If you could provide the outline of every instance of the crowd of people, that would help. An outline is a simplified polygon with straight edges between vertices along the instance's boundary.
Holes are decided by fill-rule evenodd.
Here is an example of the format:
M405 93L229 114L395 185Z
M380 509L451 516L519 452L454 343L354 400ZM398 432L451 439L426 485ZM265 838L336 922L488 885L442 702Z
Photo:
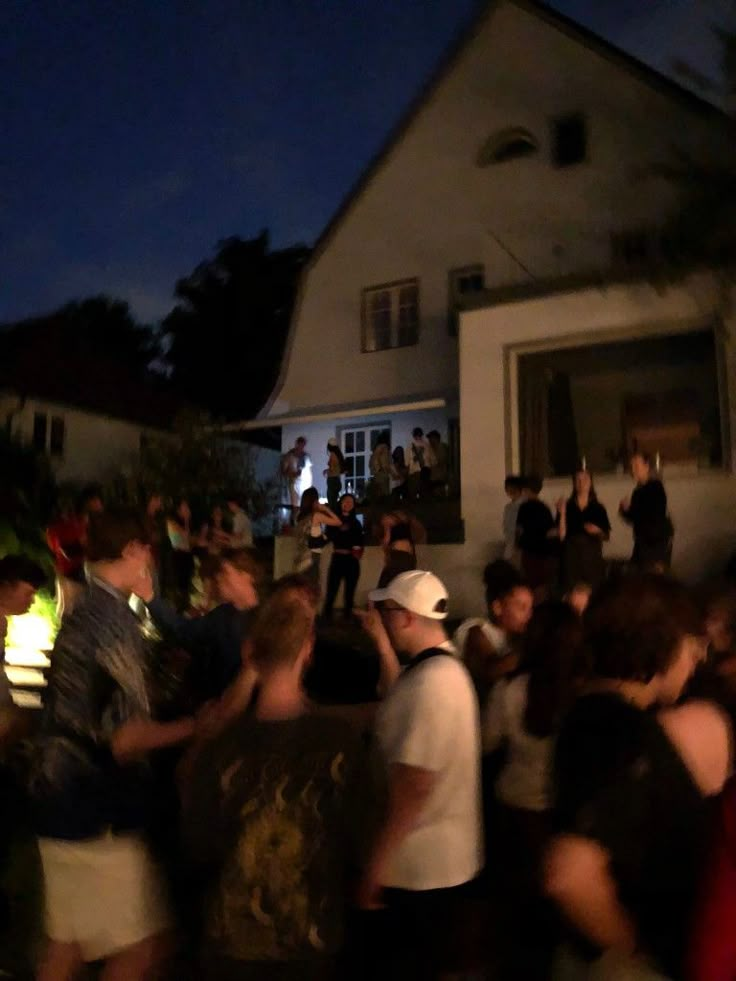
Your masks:
M232 524L213 512L205 538L215 605L201 616L161 596L160 510L154 497L143 512L88 507L84 523L82 582L55 641L41 721L31 728L0 684L4 849L27 826L35 832L44 882L46 940L37 965L38 981L69 981L97 961L105 978L302 979L617 979L719 981L736 978L736 783L731 783L733 726L736 715L736 586L732 581L693 591L666 574L672 530L661 483L638 457L632 467L638 486L620 511L634 526L632 567L611 576L598 560L609 522L586 471L575 473L572 496L543 517L534 478L509 483L507 556L484 569L486 613L447 630L451 596L435 573L416 568L421 529L407 511L388 511L380 528L386 562L365 610L352 609L363 534L351 494L340 495L333 509L308 489L300 496L295 572L268 583L257 551L237 540L237 501L229 502ZM364 704L323 704L307 688L341 581L352 624L372 650L376 669ZM0 619L25 612L44 577L35 564L11 555L0 561ZM151 640L151 621L187 660L174 685L162 682L160 663L166 649ZM179 501L171 515L170 548L194 540L189 510ZM327 536L334 543L322 616L318 569Z
M573 474L571 495L556 502L555 515L539 497L544 483L539 476L507 476L505 490L509 500L502 515L506 558L519 565L538 597L548 595L552 587L561 586L565 593L584 582L593 590L605 579L606 568L603 556L603 544L610 537L611 525L607 511L596 495L592 475L583 465ZM632 564L642 571L665 572L670 566L674 528L668 512L667 497L663 484L648 455L638 452L631 457L631 473L636 485L630 496L622 500L619 506L619 516L632 527L634 539Z
M451 479L449 446L443 440L438 430L431 430L426 435L421 427L414 427L408 445L396 444L392 450L389 430L377 434L368 459L368 478L365 490L365 499L370 502L415 500L422 497L445 496L449 493ZM280 468L283 485L283 504L294 516L300 507L301 495L313 485L315 476L312 459L307 450L307 439L300 435L291 448L282 455ZM337 438L329 437L325 450L326 467L321 471L325 480L327 504L331 511L337 512L342 490L352 493L363 481L363 476L351 471Z
M228 493L208 509L194 508L187 497L176 498L166 507L164 497L159 491L151 491L140 508L151 548L153 569L157 589L178 607L184 609L188 607L198 569L203 568L205 580L209 580L207 560L217 556L226 548L253 546L252 524L239 492ZM46 538L54 563L64 603L71 605L78 592L77 586L84 586L87 555L87 536L90 517L105 510L102 492L98 487L91 486L84 489L75 502L69 499L62 500L59 512L47 529Z

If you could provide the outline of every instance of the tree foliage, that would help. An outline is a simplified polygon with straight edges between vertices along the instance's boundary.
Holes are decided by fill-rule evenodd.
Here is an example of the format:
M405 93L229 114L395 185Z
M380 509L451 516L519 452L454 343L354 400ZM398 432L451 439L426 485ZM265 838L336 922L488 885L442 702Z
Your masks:
M179 302L162 324L174 387L189 402L205 407L217 416L230 419L253 417L268 399L277 379L300 275L309 254L306 247L300 246L270 251L268 236L266 232L248 241L233 237L221 242L214 257L202 263L189 275L177 282L176 295Z
M45 531L56 497L55 481L47 459L32 448L22 444L5 432L0 431L0 533L0 555L20 552L40 562L50 571L52 565L45 538Z
M53 312L14 324L7 324L0 334L2 353L6 358L20 357L30 345L42 343L47 355L50 351L69 365L90 359L113 362L123 369L142 375L160 352L156 335L151 327L137 323L126 301L102 295L71 301Z
M672 160L655 167L656 172L679 189L679 203L663 230L663 240L666 244L666 255L672 265L688 268L694 265L705 265L725 271L730 277L736 257L736 122L723 119L724 141L720 157L676 154ZM706 95L725 106L727 110L733 109L736 96L736 30L719 27L714 30L720 46L720 75L715 81L688 63L679 60L675 66L678 73ZM736 1L731 12L736 17Z
M129 502L153 492L160 492L169 502L184 497L202 507L208 507L232 493L241 498L251 516L257 518L270 514L276 501L276 484L261 483L256 479L254 451L250 446L220 437L208 416L185 411L178 418L172 436L149 437L143 442L138 463L125 480L121 478L107 496L114 496Z

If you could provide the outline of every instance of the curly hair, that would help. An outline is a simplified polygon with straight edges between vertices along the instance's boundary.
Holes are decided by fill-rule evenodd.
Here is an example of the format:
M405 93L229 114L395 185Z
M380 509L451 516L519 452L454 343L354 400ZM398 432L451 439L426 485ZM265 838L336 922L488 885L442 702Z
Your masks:
M698 636L703 633L702 617L688 589L673 579L653 574L637 574L606 583L594 597L584 617L586 643L594 675L603 678L648 682L657 674L664 673L675 659L680 644L686 635Z

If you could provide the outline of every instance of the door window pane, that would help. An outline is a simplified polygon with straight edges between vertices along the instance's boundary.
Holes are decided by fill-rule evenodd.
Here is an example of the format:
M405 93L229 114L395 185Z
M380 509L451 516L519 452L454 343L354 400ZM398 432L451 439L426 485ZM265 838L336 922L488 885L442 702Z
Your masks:
M32 443L34 448L41 451L45 451L46 447L47 431L47 417L46 413L34 412Z

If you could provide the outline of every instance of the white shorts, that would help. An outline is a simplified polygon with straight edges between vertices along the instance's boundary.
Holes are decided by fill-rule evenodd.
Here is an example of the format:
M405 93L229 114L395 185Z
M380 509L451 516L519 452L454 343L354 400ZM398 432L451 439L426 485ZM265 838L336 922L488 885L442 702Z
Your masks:
M46 932L49 939L65 943L78 942L85 962L105 959L169 928L171 920L162 879L143 842L134 835L117 836L109 834L98 838L74 841L45 838L38 839L45 881Z

